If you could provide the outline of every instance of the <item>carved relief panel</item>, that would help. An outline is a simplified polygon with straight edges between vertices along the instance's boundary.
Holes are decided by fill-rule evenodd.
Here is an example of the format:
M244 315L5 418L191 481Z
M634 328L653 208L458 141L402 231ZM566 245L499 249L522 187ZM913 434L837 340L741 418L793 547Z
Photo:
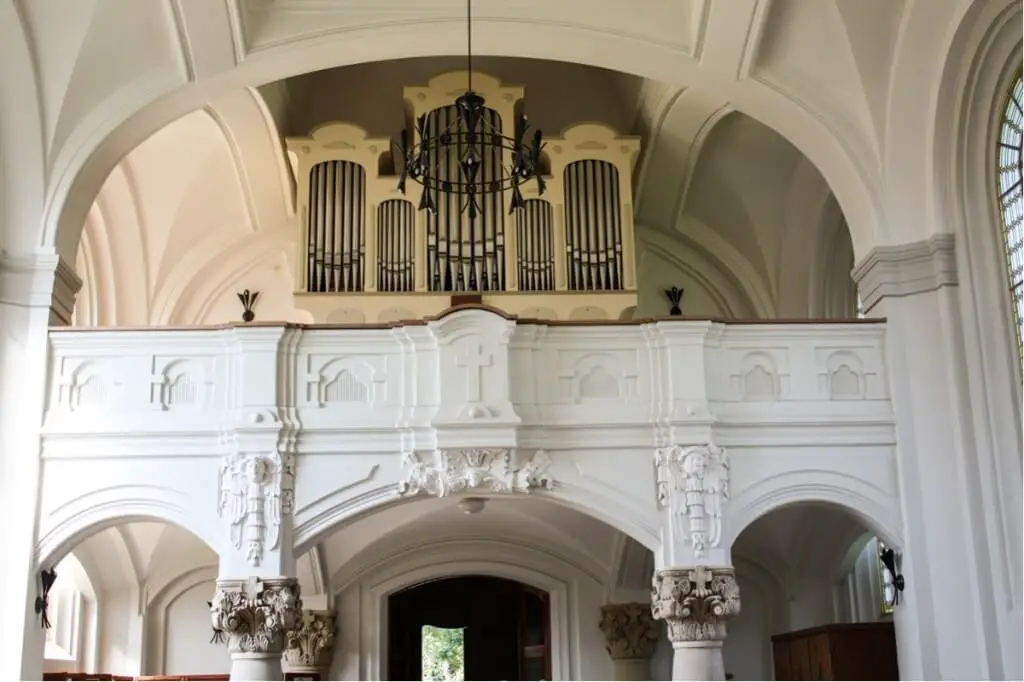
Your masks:
M494 315L477 311L466 311L456 313L428 325L437 342L437 366L433 378L440 404L435 422L474 422L517 421L510 399L509 364L509 341L514 328L514 323Z

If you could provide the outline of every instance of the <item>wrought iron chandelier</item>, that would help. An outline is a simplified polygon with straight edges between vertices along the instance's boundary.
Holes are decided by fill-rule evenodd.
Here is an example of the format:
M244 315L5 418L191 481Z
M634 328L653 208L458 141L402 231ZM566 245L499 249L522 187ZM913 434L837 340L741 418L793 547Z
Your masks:
M415 123L418 142L410 145L408 130L403 130L395 152L401 163L398 190L405 195L407 179L411 179L424 187L418 209L436 213L438 197L443 194L456 197L461 212L466 212L472 221L481 214L481 197L510 191L509 213L525 207L520 185L535 179L539 195L544 193L545 183L540 171L540 160L543 147L541 130L535 130L527 141L528 122L525 115L519 115L515 120L514 137L505 136L489 114L484 98L472 90L472 23L471 0L467 0L467 58L468 84L466 93L456 99L454 104L457 115L454 121L444 126L441 118L424 114L420 115Z

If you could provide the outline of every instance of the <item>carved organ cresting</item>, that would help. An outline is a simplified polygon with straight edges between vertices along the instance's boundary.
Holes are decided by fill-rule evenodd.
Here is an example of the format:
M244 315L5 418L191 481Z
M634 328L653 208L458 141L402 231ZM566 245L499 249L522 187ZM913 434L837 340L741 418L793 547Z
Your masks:
M695 560L705 558L709 549L721 547L724 503L729 497L729 464L726 451L712 444L684 447L675 445L659 449L656 453L656 482L659 507L669 510L675 533L692 547Z

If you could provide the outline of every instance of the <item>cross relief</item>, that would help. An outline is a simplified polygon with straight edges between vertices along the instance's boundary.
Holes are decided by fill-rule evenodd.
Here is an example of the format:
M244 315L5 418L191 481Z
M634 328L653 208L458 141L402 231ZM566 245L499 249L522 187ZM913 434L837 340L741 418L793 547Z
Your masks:
M494 365L494 357L492 353L484 349L483 343L475 342L463 346L456 355L456 366L466 370L467 402L482 402L483 369Z

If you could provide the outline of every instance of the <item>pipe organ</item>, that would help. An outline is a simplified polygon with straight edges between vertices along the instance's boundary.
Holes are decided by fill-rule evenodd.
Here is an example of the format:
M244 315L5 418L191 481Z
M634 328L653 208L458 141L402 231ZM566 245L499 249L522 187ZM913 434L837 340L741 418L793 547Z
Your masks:
M509 215L507 191L478 195L478 211L463 211L467 197L408 183L408 197L398 193L391 139L374 137L355 125L335 122L319 126L306 137L285 140L298 184L298 261L296 265L296 306L309 311L316 322L388 322L434 316L450 305L453 294L479 293L483 302L518 316L551 319L617 319L636 306L636 276L633 220L632 173L640 148L639 138L622 136L600 124L587 123L571 126L559 137L545 136L546 192L539 197L533 184L521 186L525 205ZM438 75L425 86L404 88L405 107L414 120L422 114L435 131L459 124L452 101L465 89L466 73ZM506 86L485 74L473 73L474 90L487 99L489 123L496 128L514 119L524 88ZM480 159L480 182L492 182L510 161L500 149ZM439 160L441 176L458 173L453 161Z

